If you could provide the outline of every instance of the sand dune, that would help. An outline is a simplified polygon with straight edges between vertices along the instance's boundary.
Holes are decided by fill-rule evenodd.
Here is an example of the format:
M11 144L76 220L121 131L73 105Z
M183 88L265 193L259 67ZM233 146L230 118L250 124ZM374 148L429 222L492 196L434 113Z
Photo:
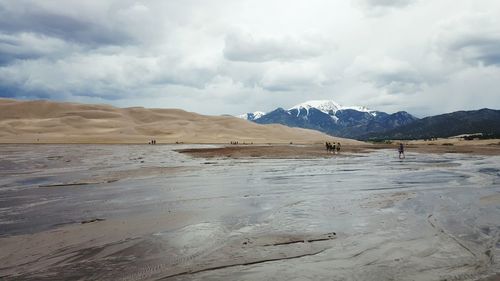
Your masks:
M320 143L333 138L317 131L295 128L291 128L280 125L262 125L229 116L207 116L176 109L149 109L140 107L124 108L118 108L107 105L95 105L41 101L22 101L7 99L0 99L0 143L146 143L153 138L159 143L227 143L234 141L249 143ZM347 144L355 144L360 142L339 138L334 139Z

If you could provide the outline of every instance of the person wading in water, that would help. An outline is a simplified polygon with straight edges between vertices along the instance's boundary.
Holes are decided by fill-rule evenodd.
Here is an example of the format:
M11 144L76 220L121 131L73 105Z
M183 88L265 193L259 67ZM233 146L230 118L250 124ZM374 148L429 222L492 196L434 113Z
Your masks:
M399 143L399 147L398 149L399 155L399 159L404 159L405 157L404 151L404 147L403 143Z

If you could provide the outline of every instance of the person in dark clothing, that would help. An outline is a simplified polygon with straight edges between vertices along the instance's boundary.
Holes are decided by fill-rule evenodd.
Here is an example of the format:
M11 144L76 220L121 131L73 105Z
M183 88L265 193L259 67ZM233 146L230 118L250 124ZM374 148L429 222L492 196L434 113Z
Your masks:
M404 159L405 157L404 151L404 147L403 143L400 143L399 146L398 150L399 154L399 159Z
M332 145L330 142L326 142L326 144L325 144L327 152L331 152L333 150Z

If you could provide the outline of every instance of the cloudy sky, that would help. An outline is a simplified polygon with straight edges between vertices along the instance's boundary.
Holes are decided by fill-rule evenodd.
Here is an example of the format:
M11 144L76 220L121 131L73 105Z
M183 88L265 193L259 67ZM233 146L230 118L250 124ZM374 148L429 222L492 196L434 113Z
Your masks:
M330 0L284 1L154 0L145 1L127 0L0 0L0 98L38 99L111 104L118 106L173 107L206 114L237 114L259 110L269 111L279 106L286 108L310 99L332 99L344 105L361 105L389 112L405 110L420 117L463 109L500 108L500 0Z

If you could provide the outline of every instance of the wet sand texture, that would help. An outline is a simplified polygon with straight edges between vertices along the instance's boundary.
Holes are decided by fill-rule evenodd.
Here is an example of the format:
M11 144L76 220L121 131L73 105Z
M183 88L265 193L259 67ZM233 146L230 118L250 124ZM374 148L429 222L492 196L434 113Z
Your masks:
M228 116L207 116L176 109L148 109L139 107L127 108L118 108L106 105L91 105L42 101L20 101L5 99L0 99L0 143L147 143L152 139L156 139L157 143L229 143L234 140L243 143L307 143L322 142L330 137L317 131L295 128L291 128L281 125L261 125L234 117ZM345 142L357 142L340 139Z
M300 159L323 158L340 157L349 156L353 154L365 154L377 150L384 149L397 151L397 144L392 145L382 144L354 143L347 142L343 144L340 152L336 154L326 152L324 145L320 144L316 145L270 145L248 146L235 146L213 147L200 148L178 149L177 151L198 157L211 158L277 158ZM490 140L478 142L469 142L464 144L453 146L449 146L429 145L416 142L412 142L406 146L406 153L432 153L439 154L454 153L484 155L500 155L500 145L495 144L498 140Z
M500 229L499 224L500 156L452 153L436 154L408 152L404 161L398 160L396 150L379 149L345 155L308 158L213 157L205 159L174 151L217 148L213 146L167 145L160 146L112 145L0 145L0 268L0 280L323 280L495 280L500 272ZM284 153L285 146L276 149Z

